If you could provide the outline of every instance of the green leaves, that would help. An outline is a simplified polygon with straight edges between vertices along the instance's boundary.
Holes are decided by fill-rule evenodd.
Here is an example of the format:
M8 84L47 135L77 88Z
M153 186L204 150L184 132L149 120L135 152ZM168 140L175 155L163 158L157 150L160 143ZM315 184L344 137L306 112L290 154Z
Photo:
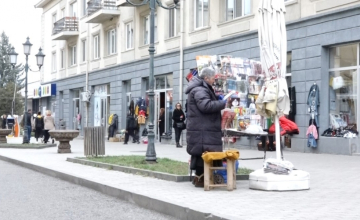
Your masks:
M11 50L12 45L9 42L9 37L3 32L0 38L0 114L10 114L12 111L12 105L14 98L14 93L15 95L14 113L19 115L23 114L24 104L24 99L21 95L20 90L24 88L24 77L21 76L21 71L23 68L22 64L17 65L14 67L11 65L8 54Z

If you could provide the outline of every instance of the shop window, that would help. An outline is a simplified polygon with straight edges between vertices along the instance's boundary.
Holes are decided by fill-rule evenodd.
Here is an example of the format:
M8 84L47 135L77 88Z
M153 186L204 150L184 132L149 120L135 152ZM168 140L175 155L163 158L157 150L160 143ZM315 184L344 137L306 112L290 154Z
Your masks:
M225 17L225 21L229 21L239 17L245 16L251 13L251 0L227 0L222 3L225 4L225 14L224 12Z
M209 23L209 0L196 0L194 1L195 5L194 9L195 11L195 29L204 28L202 27L207 27Z
M155 90L164 89L171 89L173 86L173 74L165 74L167 75L156 76L155 79Z
M330 111L330 122L333 128L346 127L356 126L359 122L358 113L358 103L357 98L359 94L357 87L359 80L358 74L359 74L359 44L350 44L352 45L347 45L330 48L330 78L329 87Z
M291 85L291 78L292 74L291 67L292 53L290 52L288 53L287 54L286 69L286 76L285 74L286 78L288 87L292 86Z
M358 58L357 51L357 44L350 44L352 45L347 45L336 47L330 49L330 68L336 68L347 67L356 66L357 64L357 56Z
M156 90L161 89L165 89L165 85L166 77L164 76L160 76L155 78L156 82L156 84L155 88Z

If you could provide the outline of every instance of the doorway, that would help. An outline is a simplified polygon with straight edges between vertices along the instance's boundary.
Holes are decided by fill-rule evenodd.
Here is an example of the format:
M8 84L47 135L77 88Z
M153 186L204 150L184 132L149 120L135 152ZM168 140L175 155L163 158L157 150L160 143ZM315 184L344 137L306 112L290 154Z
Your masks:
M74 98L73 101L73 129L76 130L80 130L80 121L78 121L77 117L80 112L80 99L78 98Z
M160 108L164 108L165 112L163 113L165 114L164 133L168 133L171 132L172 134L172 124L173 102L172 104L173 96L173 92L172 88L167 90L157 90L155 91L154 104L154 110L155 116L154 114L155 127L156 133L155 131L156 140L159 141L160 139L160 135L159 126L158 120L160 116Z

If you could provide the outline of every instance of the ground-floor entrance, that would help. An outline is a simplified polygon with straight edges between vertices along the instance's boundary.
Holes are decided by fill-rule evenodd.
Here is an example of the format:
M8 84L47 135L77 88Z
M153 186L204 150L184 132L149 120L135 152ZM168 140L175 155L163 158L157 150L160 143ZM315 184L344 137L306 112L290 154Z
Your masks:
M172 133L172 125L173 101L173 90L171 89L165 89L161 90L156 90L155 93L154 104L155 121L158 123L155 123L156 133L155 131L156 136L156 140L160 141L160 136L165 134L166 133ZM159 121L161 112L163 115L164 113L164 121Z

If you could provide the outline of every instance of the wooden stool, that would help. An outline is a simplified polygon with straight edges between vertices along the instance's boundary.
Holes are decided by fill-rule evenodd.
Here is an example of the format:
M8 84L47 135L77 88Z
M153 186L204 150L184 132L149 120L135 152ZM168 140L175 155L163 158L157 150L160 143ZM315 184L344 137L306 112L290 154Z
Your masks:
M229 191L233 191L231 190L236 189L236 177L235 164L235 160L227 159L227 166L225 167L212 167L212 162L208 163L207 164L204 160L204 190L208 192L211 188L220 187L227 187L228 192ZM227 172L227 184L214 184L214 176L213 171L216 170L226 170Z

